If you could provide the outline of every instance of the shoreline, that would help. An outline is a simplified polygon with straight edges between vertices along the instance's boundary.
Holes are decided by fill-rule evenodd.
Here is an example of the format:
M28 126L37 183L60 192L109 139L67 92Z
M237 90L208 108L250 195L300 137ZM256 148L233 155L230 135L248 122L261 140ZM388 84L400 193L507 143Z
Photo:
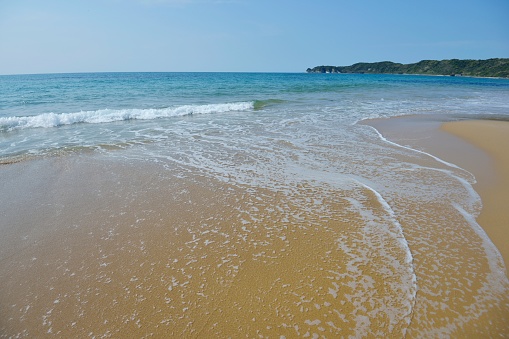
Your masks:
M5 216L0 243L0 272L6 293L0 293L0 310L7 320L0 323L0 332L14 337L23 335L42 336L47 333L70 337L111 335L118 337L147 335L185 337L191 336L220 337L263 334L277 336L322 332L350 336L379 331L395 336L406 332L409 322L409 307L415 287L408 269L407 251L387 232L377 233L376 241L366 242L364 234L357 231L366 221L338 191L319 190L303 181L293 196L265 188L226 182L199 173L139 160L126 162L121 159L92 154L41 159L2 167L3 191L10 193L0 196L0 214ZM366 196L363 205L381 216L385 214L374 192L361 187ZM370 312L370 327L363 329L351 312ZM323 197L326 208L306 209L306 201ZM335 322L330 328L316 329L323 318ZM348 264L356 265L358 260L360 269L351 270ZM368 258L368 252L379 254ZM406 265L391 265L400 261Z
M418 150L422 150L441 159L459 166L472 174L475 178L475 182L472 186L479 195L483 205L481 211L476 220L498 250L505 264L509 264L509 249L506 245L509 241L509 212L506 207L509 203L509 155L504 150L504 145L509 145L509 121L488 118L484 116L476 116L469 118L462 117L458 119L453 117L443 116L421 115L423 116L402 116L383 119L366 120L360 123L373 127L389 140Z
M433 337L440 333L454 337L491 337L508 332L508 282L504 275L502 260L480 251L487 237L481 239L454 208L435 199L420 199L420 188L414 196L401 194L397 187L381 197L368 183L361 182L353 187L335 187L302 180L287 193L268 185L252 185L170 162L164 163L147 161L143 158L113 156L109 153L83 153L43 158L2 166L0 210L4 223L0 225L0 272L6 293L0 294L0 312L7 320L0 322L0 332L15 336L43 336L48 333L71 337L91 335L102 336L196 336L225 337L235 335L293 336L317 333L345 336ZM435 117L414 117L385 121L397 131L411 131L409 143L438 142L429 131L467 147L475 148L438 128L442 123ZM433 167L435 160L405 152L390 152L391 159L377 162L381 172L390 174L384 164L397 171L402 161ZM421 179L435 187L434 175L401 175L403 187L418 187ZM458 181L448 186L447 177L440 173L441 182L454 190L464 188ZM370 132L368 141L381 142ZM454 169L470 181L469 173ZM386 203L396 207L396 211L385 207ZM402 217L395 221L393 212Z
M509 143L509 122L505 121L481 120L466 120L462 121L450 122L442 124L441 129L484 151L491 159L492 175L472 169L477 181L474 187L480 196L483 203L483 207L477 220L488 235L499 251L506 265L509 264L509 248L507 244L509 240L509 212L506 208L509 204L509 155L505 148Z

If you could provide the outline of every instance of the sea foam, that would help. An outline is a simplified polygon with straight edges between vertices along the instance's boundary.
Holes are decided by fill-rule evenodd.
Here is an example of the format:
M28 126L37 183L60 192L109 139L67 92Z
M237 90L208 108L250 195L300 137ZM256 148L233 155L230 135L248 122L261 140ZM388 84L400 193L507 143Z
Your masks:
M94 124L133 120L148 120L196 114L200 114L223 113L233 111L245 111L254 109L254 102L238 102L234 103L228 103L197 105L186 105L163 108L135 109L104 109L89 111L85 111L70 113L45 113L33 116L15 117L4 117L0 118L0 131L10 131L18 129L33 128L48 128L81 123L89 123Z

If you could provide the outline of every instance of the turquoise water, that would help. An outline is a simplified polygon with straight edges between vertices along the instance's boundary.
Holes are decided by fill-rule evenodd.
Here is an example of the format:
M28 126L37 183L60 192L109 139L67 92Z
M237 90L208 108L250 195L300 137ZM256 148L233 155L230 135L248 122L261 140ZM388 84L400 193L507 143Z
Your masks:
M479 78L373 75L306 74L208 73L92 73L88 74L60 74L0 76L0 157L7 157L23 154L38 154L78 147L92 147L152 141L172 136L184 121L203 124L204 130L212 120L228 132L228 124L236 120L242 123L263 119L268 124L301 117L316 119L315 123L331 120L347 125L366 118L425 113L442 114L509 114L509 80ZM193 121L188 118L202 115Z
M191 209L174 230L161 220L170 245L164 247L162 253L193 264L207 257L213 274L206 276L204 266L194 265L178 268L177 260L155 271L152 276L140 269L156 263L147 253L155 240L144 234L139 250L132 249L133 262L113 271L98 272L97 281L111 274L108 284L125 271L152 281L143 293L179 274L203 287L224 278L226 289L231 289L243 266L264 259L267 271L273 274L271 251L293 252L295 238L325 259L312 262L291 261L297 275L308 271L308 280L280 287L286 301L300 295L299 302L288 307L288 319L257 320L256 330L273 328L279 334L292 321L291 331L321 325L315 332L326 331L337 336L339 323L357 337L396 333L399 338L409 333L417 337L446 336L490 313L506 314L509 286L503 262L497 249L475 221L483 204L472 186L476 180L470 172L422 151L384 139L374 128L357 123L363 119L415 114L448 115L451 119L483 115L509 120L509 80L398 75L210 73L97 73L0 76L0 164L47 157L64 160L44 169L48 183L36 183L41 189L32 191L31 180L21 180L20 186L29 185L27 197L16 193L17 174L4 165L0 215L24 231L33 211L59 210L47 225L35 225L44 230L60 225L74 242L74 231L84 229L86 234L100 234L93 246L103 256L121 257L123 246L112 247L110 241L123 232L130 235L133 229L152 229L151 217L155 214L162 216L176 206ZM41 328L50 333L60 317L51 314L54 308L62 306L62 318L71 308L81 315L98 298L85 293L82 284L96 273L76 277L78 283L62 296L53 296L52 281L70 281L71 264L62 275L58 272L67 262L50 271L52 261L23 256L25 249L59 250L58 244L38 245L32 234L6 233L3 268L4 281L23 297L0 295L10 305L9 324L21 322L11 334L32 332L23 314L34 313L29 319L43 319ZM186 189L196 184L214 191L213 201L227 201L220 207L237 211L231 215L218 208L218 216L206 215L195 224L188 221L211 206L189 205ZM200 313L201 305L208 305L201 289L187 290L186 284L163 286L165 295L195 306L191 311ZM40 297L52 296L36 310L33 304L32 286L18 283L31 276L32 264L50 275L48 288L41 288ZM186 327L194 321L186 309L168 312L170 327L184 325L180 337L200 329ZM326 230L334 249L323 247L310 233ZM81 169L93 178L84 192L76 192L72 182L82 182ZM192 240L204 238L204 248L178 243L180 231ZM227 273L218 272L227 258L239 256L244 260L230 266ZM153 313L139 318L148 324L143 330L155 332L159 325L152 323ZM135 300L124 309L150 310ZM110 167L93 163L96 158L123 165ZM303 312L302 300L314 300L315 305ZM73 304L68 295L78 295L85 306ZM310 311L330 308L335 311L312 316ZM103 285L96 287L97 295L108 295ZM500 334L508 327L502 323L493 333ZM81 266L95 268L98 262L91 260ZM81 252L68 250L81 262ZM19 267L21 279L10 278ZM150 172L144 176L144 164L150 164ZM115 306L110 312L123 312L124 308ZM135 222L130 225L125 216L132 215ZM182 190L170 189L181 182ZM222 232L233 240L221 239ZM26 179L31 176L19 168ZM210 303L222 303L219 297ZM110 305L116 305L116 294Z

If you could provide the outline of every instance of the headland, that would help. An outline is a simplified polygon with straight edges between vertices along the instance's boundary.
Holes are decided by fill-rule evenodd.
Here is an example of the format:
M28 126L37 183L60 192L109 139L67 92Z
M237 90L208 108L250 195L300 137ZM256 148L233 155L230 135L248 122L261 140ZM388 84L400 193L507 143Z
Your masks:
M509 78L509 58L493 58L485 60L462 60L458 59L444 60L423 60L416 63L404 64L387 61L370 63L362 62L347 66L317 66L306 70L307 73L339 73L384 74L404 74L427 75L465 76Z

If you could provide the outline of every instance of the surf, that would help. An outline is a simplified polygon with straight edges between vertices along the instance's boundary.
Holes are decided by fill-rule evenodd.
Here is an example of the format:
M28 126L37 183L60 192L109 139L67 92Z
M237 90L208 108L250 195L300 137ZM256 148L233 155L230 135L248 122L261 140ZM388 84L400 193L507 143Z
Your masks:
M66 113L47 113L31 116L0 117L0 131L10 131L31 128L50 128L81 123L98 124L134 120L152 120L173 117L186 116L196 114L206 114L223 113L237 111L247 111L255 109L255 102L250 101L248 102L239 102L212 104L196 105L183 105L171 107L161 108L135 109L104 109Z

